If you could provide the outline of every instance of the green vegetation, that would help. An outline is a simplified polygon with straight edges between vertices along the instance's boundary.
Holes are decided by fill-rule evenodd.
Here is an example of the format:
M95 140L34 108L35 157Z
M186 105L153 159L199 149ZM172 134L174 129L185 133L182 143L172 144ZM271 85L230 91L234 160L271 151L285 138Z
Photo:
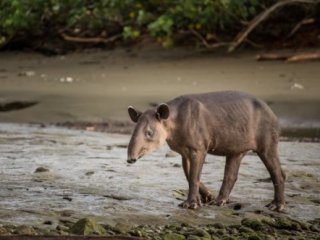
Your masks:
M45 39L62 39L75 42L95 43L108 43L116 41L133 42L149 35L165 47L170 47L178 41L185 42L191 39L193 44L213 43L222 42L221 38L232 38L247 25L249 21L276 2L275 0L174 0L72 0L0 0L0 47L10 43Z

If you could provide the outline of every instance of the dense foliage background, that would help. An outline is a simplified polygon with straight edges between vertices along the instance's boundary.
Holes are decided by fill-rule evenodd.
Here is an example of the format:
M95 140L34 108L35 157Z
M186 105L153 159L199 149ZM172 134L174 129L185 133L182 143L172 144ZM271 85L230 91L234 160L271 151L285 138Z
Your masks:
M197 45L206 43L213 44L232 39L240 31L256 16L265 9L278 1L274 0L140 0L18 0L0 0L0 47L17 43L28 43L33 46L39 42L57 39L73 42L78 42L94 44L108 44L116 42L124 43L137 41L150 36L165 47L170 47L179 42L186 42ZM273 24L278 21L281 27L272 28L270 25L260 28L260 32L264 32L269 36L275 35L280 36L284 31L287 35L290 28L305 18L320 15L319 6L303 7L295 5L279 14L277 19L273 19Z

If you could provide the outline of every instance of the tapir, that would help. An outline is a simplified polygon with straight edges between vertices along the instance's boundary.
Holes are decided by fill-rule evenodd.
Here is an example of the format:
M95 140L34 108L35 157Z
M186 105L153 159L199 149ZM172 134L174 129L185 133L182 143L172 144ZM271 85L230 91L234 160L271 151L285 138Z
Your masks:
M237 179L240 162L248 151L254 151L262 161L270 174L274 188L274 199L266 206L272 210L281 211L285 208L284 188L285 174L281 168L278 151L279 127L277 117L265 102L249 94L235 91L224 91L199 94L184 95L142 112L135 109L131 106L128 107L128 112L131 119L136 125L128 146L128 163L134 163L138 159L153 151L166 142L172 150L180 154L182 158L182 165L189 187L188 198L178 206L194 209L202 206L202 203L212 203L221 206L229 202L229 195ZM207 154L226 156L226 161L223 181L218 196L214 199L212 194L200 180L201 171Z

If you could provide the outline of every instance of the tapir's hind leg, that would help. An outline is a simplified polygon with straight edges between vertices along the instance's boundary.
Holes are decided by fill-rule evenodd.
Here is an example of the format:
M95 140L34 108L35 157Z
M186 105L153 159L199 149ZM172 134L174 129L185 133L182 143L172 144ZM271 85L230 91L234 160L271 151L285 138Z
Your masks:
M200 186L199 190L201 198L201 200L203 203L207 203L211 202L214 198L213 195L207 187L201 182L200 181Z
M224 205L228 202L230 193L237 179L239 169L241 161L241 160L245 154L243 153L239 154L230 156L227 156L226 161L224 176L223 182L218 196L215 201L215 204L220 206Z
M268 146L266 146L258 152L257 153L263 162L270 174L274 187L274 198L272 202L265 206L272 210L280 211L284 210L285 206L284 188L285 176L285 175L281 168L278 153L277 147L277 143L273 143Z

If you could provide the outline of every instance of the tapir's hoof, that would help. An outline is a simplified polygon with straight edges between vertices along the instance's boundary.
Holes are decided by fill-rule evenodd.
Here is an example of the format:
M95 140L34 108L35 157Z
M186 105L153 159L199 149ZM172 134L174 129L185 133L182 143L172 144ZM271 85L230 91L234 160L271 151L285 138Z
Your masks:
M285 204L283 203L277 203L276 201L272 201L272 202L266 205L266 207L270 210L280 212L285 212Z
M229 199L225 198L223 198L217 197L213 202L212 200L212 204L214 204L218 206L223 206L227 204L228 202L229 204Z
M208 192L204 194L201 194L201 201L204 203L210 203L214 200L214 196L209 192Z
M196 201L191 201L187 200L183 202L178 205L179 207L187 209L195 209L200 208L202 207L201 203L199 203Z
M136 159L129 159L128 158L127 163L132 164L136 162Z

